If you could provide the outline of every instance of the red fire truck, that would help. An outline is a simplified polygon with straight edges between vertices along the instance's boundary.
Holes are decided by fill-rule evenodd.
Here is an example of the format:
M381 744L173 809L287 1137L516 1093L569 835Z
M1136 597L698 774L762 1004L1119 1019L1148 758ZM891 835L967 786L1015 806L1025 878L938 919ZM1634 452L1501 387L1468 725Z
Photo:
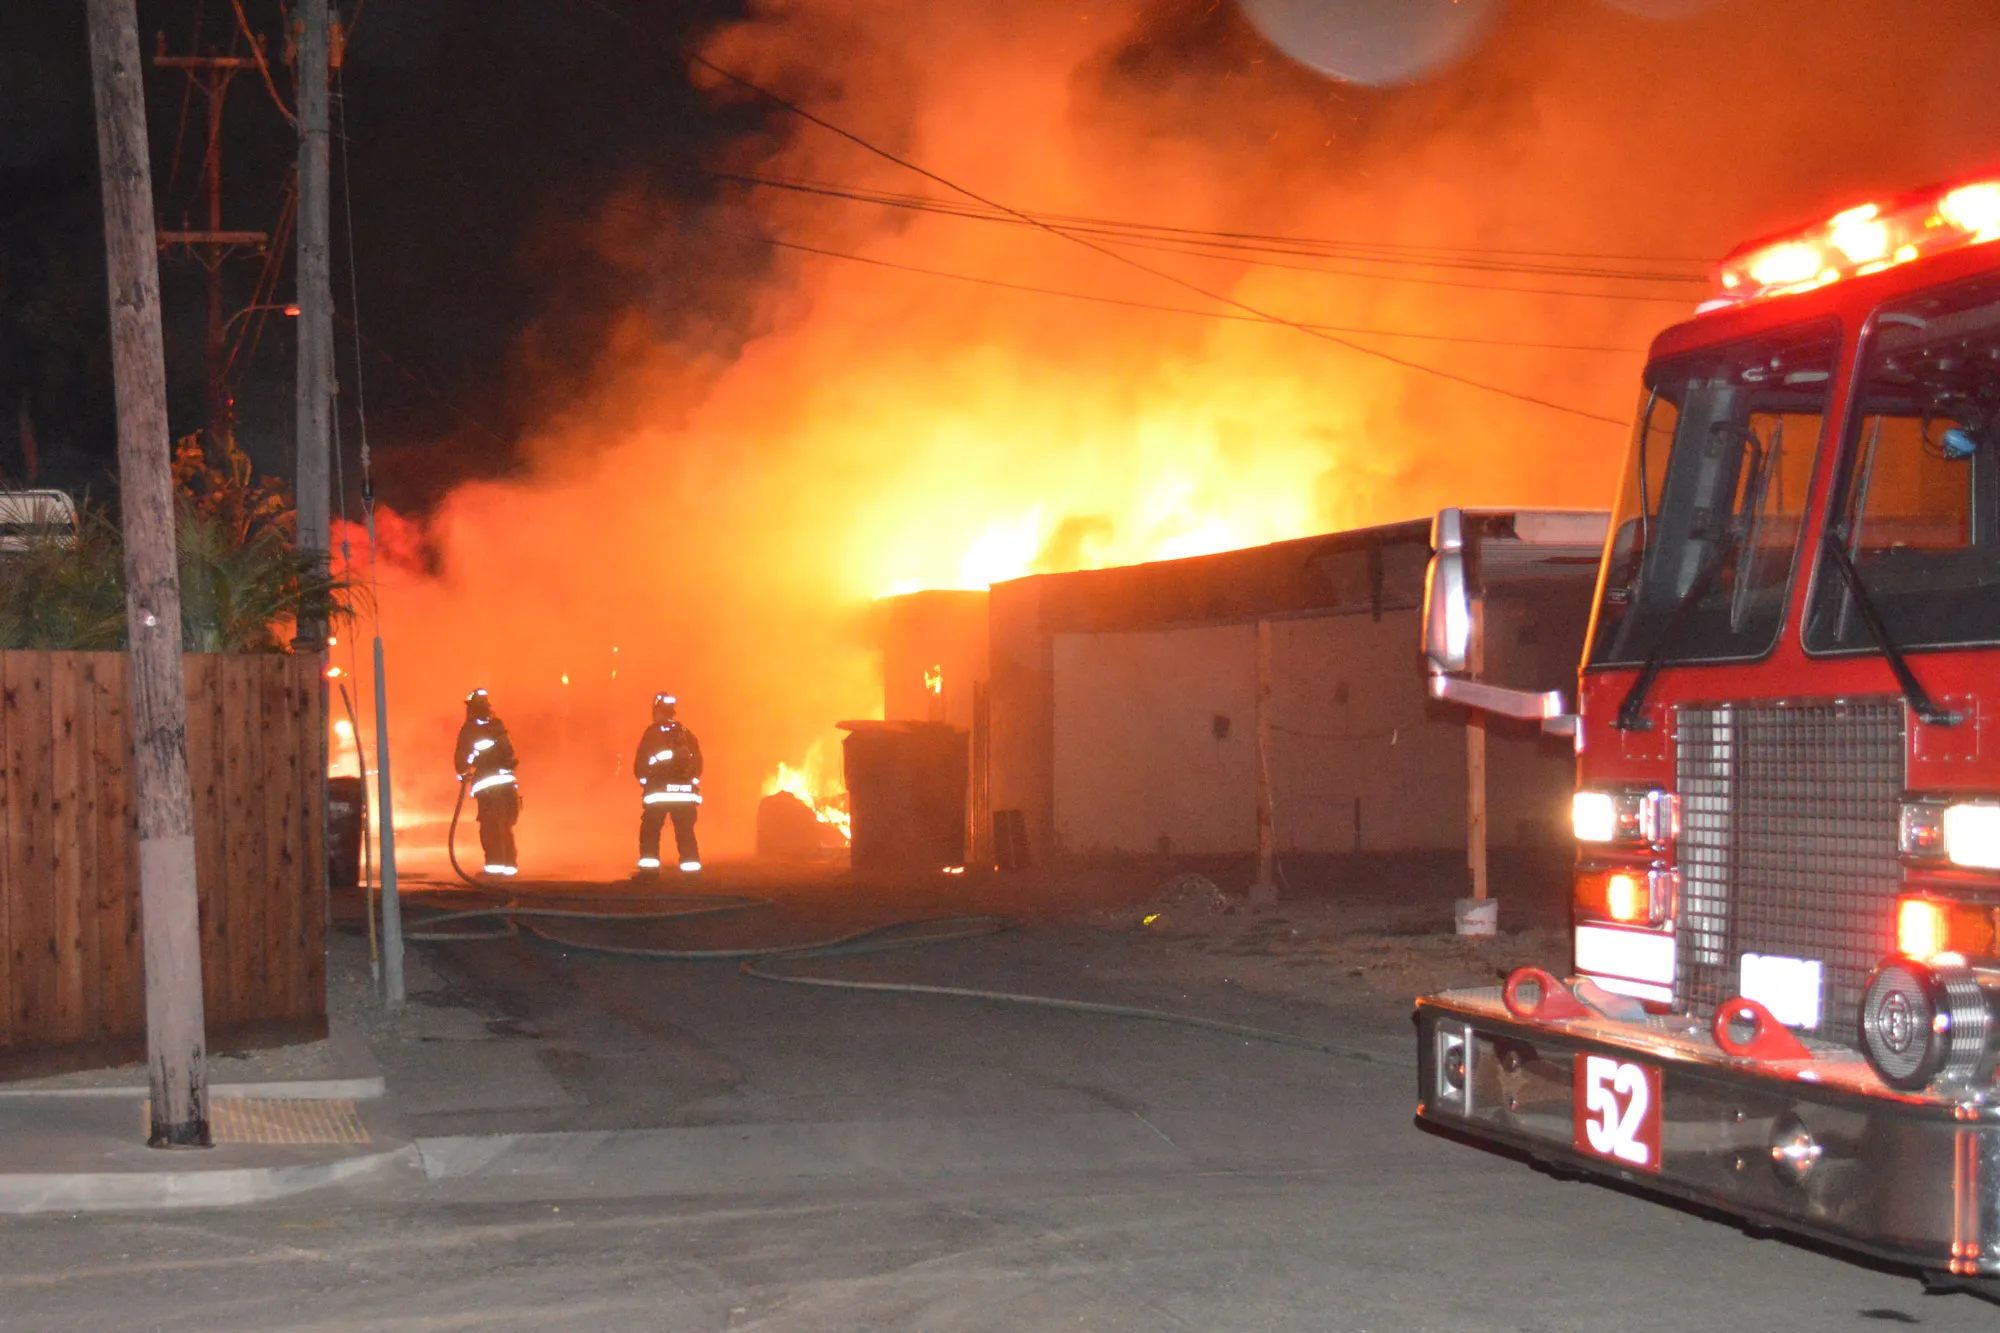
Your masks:
M1419 999L1420 1122L1466 1139L1510 1147L1561 1171L1609 1177L1913 1266L1948 1284L2000 1289L2000 621L2000 243L2000 174L1866 204L1735 251L1718 266L1713 298L1652 344L1631 450L1610 526L1574 713L1560 699L1471 678L1482 550L1504 517L1452 510L1438 516L1425 613L1432 695L1573 733L1578 762L1572 975L1519 970L1501 986Z

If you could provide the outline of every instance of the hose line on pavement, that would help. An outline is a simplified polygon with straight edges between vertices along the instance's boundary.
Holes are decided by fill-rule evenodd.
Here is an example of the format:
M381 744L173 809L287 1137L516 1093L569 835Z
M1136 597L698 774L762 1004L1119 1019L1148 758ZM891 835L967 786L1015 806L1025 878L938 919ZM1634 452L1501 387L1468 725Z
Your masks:
M744 963L740 970L751 977L788 984L849 990L954 997L1164 1023L1222 1033L1260 1042L1321 1052L1367 1062L1404 1066L1410 1063L1407 1059L1325 1040L1165 1010L1022 993L915 983L878 982L792 975L769 971L751 962Z
M492 906L440 913L424 918L404 938L439 943L502 939L525 933L561 948L611 956L673 962L738 962L741 974L773 983L850 991L957 998L1163 1023L1374 1063L1405 1066L1409 1059L1312 1037L1167 1010L980 988L809 976L771 970L768 963L857 956L989 936L1021 927L1020 920L995 914L910 919L870 927L826 939L796 944L707 949L668 948L577 939L536 924L547 920L642 924L776 907L772 899L735 895L673 894L611 900L661 905L644 910L539 907L515 898ZM435 928L448 922L497 922L487 929L439 931Z

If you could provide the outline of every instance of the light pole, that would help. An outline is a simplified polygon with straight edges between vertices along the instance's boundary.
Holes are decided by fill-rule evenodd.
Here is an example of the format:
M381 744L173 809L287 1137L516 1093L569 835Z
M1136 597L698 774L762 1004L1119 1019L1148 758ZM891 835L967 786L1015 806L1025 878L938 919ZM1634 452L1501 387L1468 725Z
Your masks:
M224 437L234 441L234 397L222 383L224 368L217 366L214 376L211 429L210 433L217 449L222 447L221 442ZM215 330L214 343L218 348L225 342L229 329L242 317L257 312L280 312L289 317L298 317L301 308L295 303L258 303L245 306L232 314ZM228 358L233 365L234 353Z
M225 335L234 322L245 315L261 311L278 311L289 317L298 317L301 308L295 303L276 304L268 303L247 305L233 314L222 324L220 332Z

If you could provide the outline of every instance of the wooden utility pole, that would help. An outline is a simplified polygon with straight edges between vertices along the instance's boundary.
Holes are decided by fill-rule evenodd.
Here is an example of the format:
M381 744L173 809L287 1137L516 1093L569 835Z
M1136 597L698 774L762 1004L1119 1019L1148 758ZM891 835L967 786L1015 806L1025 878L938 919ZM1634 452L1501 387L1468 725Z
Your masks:
M187 761L182 639L153 199L134 0L87 0L102 185L116 409L134 748L134 769L151 1101L149 1142L156 1147L206 1146L210 1143L192 795Z
M329 241L329 88L332 36L329 0L302 0L297 11L297 97L299 132L297 242L298 360L296 398L296 477L297 539L299 550L323 566L329 552L331 423L334 376ZM295 647L301 651L323 647L327 625L300 623Z
M1467 810L1467 848L1473 900L1483 901L1488 897L1487 749L1486 714L1477 708L1468 710L1466 730ZM1472 679L1479 679L1483 673L1484 611L1483 598L1472 601L1472 653L1467 665Z
M1269 620L1260 620L1256 626L1255 740L1257 768L1255 790L1255 805L1257 844L1257 874L1249 893L1252 901L1266 903L1276 901L1275 863L1274 800L1270 759L1272 728L1270 697L1272 692L1272 628Z

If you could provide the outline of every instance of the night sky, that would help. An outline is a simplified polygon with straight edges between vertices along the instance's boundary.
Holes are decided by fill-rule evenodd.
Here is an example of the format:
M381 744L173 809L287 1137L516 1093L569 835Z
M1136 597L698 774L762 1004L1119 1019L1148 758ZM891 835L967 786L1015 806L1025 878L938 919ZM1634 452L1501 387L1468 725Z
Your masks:
M627 274L567 238L612 190L630 187L696 204L712 187L697 169L742 140L783 132L754 107L724 105L693 90L676 50L740 9L732 0L604 0L363 0L344 72L369 436L381 453L377 490L390 505L421 510L461 477L501 474L515 464L511 444L535 404L520 387L519 358L531 352L542 386L586 371ZM82 4L0 5L0 472L11 485L26 480L22 422L30 423L43 483L106 490L115 453L94 133ZM224 227L270 232L276 225L297 140L254 71L235 78L224 105ZM163 226L203 225L200 173L206 101L179 70L147 69L156 198ZM240 440L263 471L289 472L294 346L287 321L271 318L236 381ZM173 431L196 431L204 418L206 272L183 250L162 257ZM161 31L171 51L244 52L228 0L165 0L138 5L142 47L149 57ZM335 287L341 320L351 316L339 145L335 144ZM263 260L247 252L225 266L225 315L251 303ZM339 324L345 443L354 448L353 330ZM250 21L282 49L280 9L270 0L245 0ZM277 299L293 296L289 243ZM279 90L293 100L289 71L276 67ZM231 334L257 324L253 314L232 323ZM671 290L657 316L675 319Z

